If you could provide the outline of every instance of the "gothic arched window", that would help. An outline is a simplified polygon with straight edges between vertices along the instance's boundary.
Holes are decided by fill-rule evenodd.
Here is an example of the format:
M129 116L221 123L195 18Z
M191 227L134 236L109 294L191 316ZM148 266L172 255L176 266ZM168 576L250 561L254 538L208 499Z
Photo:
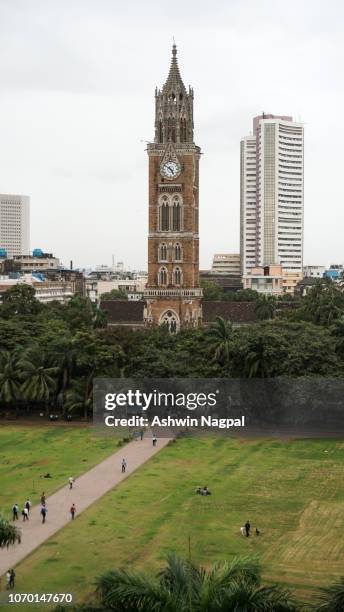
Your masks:
M182 259L182 251L180 243L176 243L174 246L174 260L177 261L181 261Z
M180 231L181 229L181 207L180 202L178 198L178 196L175 196L173 200L172 215L172 230L175 231Z
M159 121L158 132L158 142L161 143L163 142L163 125L162 120Z
M176 285L181 285L182 283L182 273L180 268L178 267L176 269L175 267L173 274L174 278L173 278L175 286Z
M160 208L160 223L159 223L161 232L162 231L169 231L169 225L170 227L169 218L169 208L170 210L168 198L165 195L161 201Z
M186 119L184 118L183 117L180 121L180 141L182 142L186 142L187 138L187 134Z
M158 278L158 284L161 286L166 286L168 283L168 275L167 270L165 267L161 267L159 271Z
M159 324L166 327L169 332L172 333L177 333L179 329L180 323L180 321L178 315L173 311L168 310L170 311L167 311L161 316Z
M167 121L167 140L169 141L176 142L176 122L175 118L170 116Z
M167 261L167 247L166 243L161 243L159 247L159 259L162 261Z

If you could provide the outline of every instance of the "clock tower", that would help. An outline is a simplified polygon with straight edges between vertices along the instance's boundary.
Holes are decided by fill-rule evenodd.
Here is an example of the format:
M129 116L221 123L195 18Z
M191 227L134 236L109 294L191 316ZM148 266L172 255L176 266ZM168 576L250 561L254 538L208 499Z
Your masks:
M199 231L198 227L199 207L199 161L201 153L200 148L194 143L193 128L193 89L186 90L179 71L176 44L172 49L172 59L168 77L162 88L155 91L155 135L154 142L148 144L147 149L149 161L149 224L148 247L148 280L145 295L146 302L145 323L149 326L166 325L172 333L184 328L198 327L202 320L202 309L201 305L202 291L199 285Z

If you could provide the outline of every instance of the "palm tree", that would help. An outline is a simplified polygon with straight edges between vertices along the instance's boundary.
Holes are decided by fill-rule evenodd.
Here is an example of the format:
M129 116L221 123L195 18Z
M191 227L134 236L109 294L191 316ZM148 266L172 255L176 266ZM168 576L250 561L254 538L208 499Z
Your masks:
M66 393L66 398L65 409L70 413L84 414L83 415L86 420L91 412L93 401L93 387L89 383L89 378L75 380Z
M340 274L339 278L338 283L339 288L342 290L344 289L344 272L343 270Z
M19 391L18 368L17 369L18 361L18 353L15 351L11 353L7 351L0 352L0 400L7 404L14 404L17 412L17 403L19 396Z
M275 296L271 295L261 294L258 299L255 306L254 311L256 315L259 320L266 320L273 319L275 314L276 308L276 300Z
M206 332L209 338L211 349L214 354L214 358L222 365L229 364L232 350L233 332L233 326L231 322L219 316L217 316L215 321Z
M265 347L264 337L260 336L257 338L252 340L249 345L249 350L245 357L245 373L246 377L251 378L266 378L270 375L268 360L267 362L266 345Z
M72 339L67 337L63 337L50 345L49 350L50 355L49 360L53 366L59 367L59 377L57 393L57 403L61 406L63 415L66 413L66 392L69 387L72 375L75 369L77 353Z
M48 412L48 404L51 394L56 387L56 377L60 368L53 366L48 366L46 357L37 346L27 350L19 361L18 364L20 371L20 379L23 381L20 388L23 398L29 401L35 401L44 403Z
M105 328L107 325L107 312L101 308L98 304L94 303L92 303L92 320L93 328L96 329Z
M13 525L10 524L8 520L0 516L0 548L8 547L15 544L16 542L21 543L21 533L19 529Z
M335 336L336 340L335 344L336 350L338 353L343 354L344 352L344 317L342 314L342 316L335 320L331 331L332 335Z
M318 612L342 612L344 609L344 577L341 577L338 582L326 587L321 588L319 593L318 600L313 608Z
M141 574L123 570L113 570L99 577L96 582L96 591L102 604L106 609L121 612L152 612L227 612L232 609L241 612L256 612L260 610L267 612L291 612L297 609L290 596L289 592L277 586L271 587L261 587L259 569L256 561L248 558L236 558L231 563L215 563L208 571L172 554L167 558L167 565L159 574L155 581Z

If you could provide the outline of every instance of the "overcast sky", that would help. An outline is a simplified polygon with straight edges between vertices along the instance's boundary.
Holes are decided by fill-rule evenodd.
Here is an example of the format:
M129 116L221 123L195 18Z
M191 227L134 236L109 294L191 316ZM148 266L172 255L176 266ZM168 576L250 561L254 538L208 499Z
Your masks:
M60 257L67 265L71 258L77 267L111 263L112 255L132 268L146 268L147 220L147 157L144 141L153 139L154 111L154 89L166 80L170 64L172 37L176 39L180 69L185 84L194 86L195 142L202 147L200 178L200 256L202 269L210 267L213 252L239 252L239 139L251 131L252 118L261 111L291 115L305 123L305 264L343 263L344 194L343 189L344 130L344 46L343 29L344 3L339 0L259 0L176 0L167 2L150 0L0 0L0 193L23 193L31 196L31 248L39 247Z

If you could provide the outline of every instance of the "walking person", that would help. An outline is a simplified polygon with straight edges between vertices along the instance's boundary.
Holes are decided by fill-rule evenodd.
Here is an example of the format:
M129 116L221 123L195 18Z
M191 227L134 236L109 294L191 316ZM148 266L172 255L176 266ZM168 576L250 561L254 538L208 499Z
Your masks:
M42 492L42 494L40 500L42 506L44 506L46 502L46 499L45 492Z
M74 520L75 515L76 511L76 507L74 503L73 503L70 509L71 517L72 520Z
M153 446L156 446L157 442L157 438L155 434L153 436L152 443L153 441Z
M69 489L71 490L73 488L73 484L75 481L73 477L70 477L69 480Z
M14 570L12 568L10 571L10 579L9 586L10 588L14 588L15 584L15 577L16 575Z
M126 471L127 463L124 457L122 460L121 468L122 466L122 473L125 473Z
M30 513L31 503L31 502L28 498L25 504L25 508L28 510L28 514Z
M251 526L249 520L247 520L246 524L245 522L245 527L246 537L249 537L250 536L250 532Z
M144 432L141 428L140 432L140 436L141 442L143 440Z
M6 589L10 589L11 579L11 570L8 570L6 574Z
M42 523L44 524L46 521L47 509L45 505L41 507L41 509L40 513L42 517Z
M29 512L27 508L25 506L22 511L23 520L24 522L28 520L29 520Z
M13 505L12 509L13 517L13 521L18 520L19 516L19 507L17 503Z

